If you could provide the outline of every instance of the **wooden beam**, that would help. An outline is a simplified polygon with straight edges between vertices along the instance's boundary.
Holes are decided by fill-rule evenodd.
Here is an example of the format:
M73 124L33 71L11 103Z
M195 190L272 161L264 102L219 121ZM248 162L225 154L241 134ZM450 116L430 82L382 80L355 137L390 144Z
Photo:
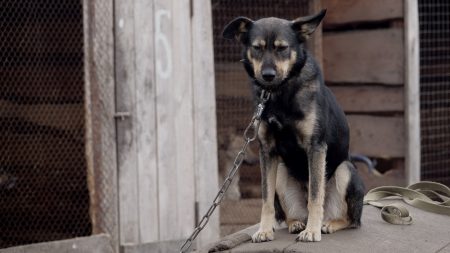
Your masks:
M86 237L82 237L71 239L39 243L35 243L27 245L13 247L2 249L2 253L11 253L26 252L30 253L35 252L57 253L66 252L71 252L75 251L80 252L94 252L111 253L115 253L120 252L110 245L115 244L110 236L106 234L99 234Z
M403 117L386 117L359 115L348 115L347 117L350 129L350 151L353 153L358 153L372 157L389 158L399 158L404 157L405 151L404 121Z
M155 47L155 65L156 107L157 145L159 209L159 232L160 240L174 240L187 237L192 232L195 221L195 191L194 150L193 146L194 140L192 70L192 58L190 0L157 0L154 1L155 29L154 39Z
M405 28L404 50L405 60L405 119L406 141L405 157L406 171L406 176L408 184L420 181L420 159L421 155L420 136L420 79L419 75L420 71L419 64L419 52L420 48L419 43L419 25L418 0L405 0Z
M403 18L403 0L380 0L376 1L370 0L322 0L322 6L328 10L326 20L325 18L324 25L326 26L334 24L341 24L355 22L359 22L376 21Z
M403 112L404 108L403 87L399 86L381 86L358 85L350 86L328 86L336 97L338 103L346 113L382 113L389 112L394 113L399 112Z
M402 29L394 28L389 29L367 30L360 30L352 32L334 33L328 33L323 35L324 53L324 59L325 79L330 82L361 83L378 83L399 85L403 84L404 76L404 62L403 33Z
M134 142L136 146L136 151L138 194L136 197L139 214L139 241L142 243L152 242L160 240L159 233L158 187L157 183L158 179L157 155L156 96L154 50L154 7L152 1L142 0L135 0L134 2L134 51L134 59L135 103L134 107L135 113L132 118L134 126L133 129ZM129 1L126 2L131 5Z
M118 204L116 155L115 106L114 58L113 17L113 0L93 1L83 0L84 49L85 83L85 141L87 168L88 184L90 195L90 209L93 233L109 233L114 250L118 252L119 245L118 210Z
M123 245L121 248L121 253L140 253L161 252L159 253L168 252L179 252L180 246L185 241L181 240L172 240L168 241L161 241L149 243L137 244L131 244Z
M129 243L135 243L140 241L139 228L139 210L138 197L139 190L137 164L137 146L135 142L134 131L134 118L137 117L135 110L136 96L135 65L135 44L134 29L135 25L134 18L134 4L130 4L128 1L116 0L114 21L115 25L115 51L116 97L116 109L117 113L129 116L117 118L117 148L118 156L117 160L118 166L119 203L120 223L120 244Z
M202 215L208 210L213 200L218 189L218 175L217 146L215 94L214 69L212 24L212 20L211 1L207 0L193 1L192 32L192 57L193 74L192 78L193 88L194 120L194 145L196 185L196 200L198 203L198 215L197 220L200 220ZM204 230L199 236L197 245L204 245L218 239L220 234L219 213L218 207L215 214L210 218L208 226Z

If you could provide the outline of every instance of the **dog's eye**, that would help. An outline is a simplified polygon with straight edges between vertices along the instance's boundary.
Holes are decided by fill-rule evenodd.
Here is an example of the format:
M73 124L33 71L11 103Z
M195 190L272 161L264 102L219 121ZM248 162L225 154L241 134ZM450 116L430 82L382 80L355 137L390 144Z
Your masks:
M284 51L288 49L288 46L278 46L277 49L277 51L281 51L280 52Z
M259 51L261 50L261 46L257 45L254 45L252 46L254 50Z

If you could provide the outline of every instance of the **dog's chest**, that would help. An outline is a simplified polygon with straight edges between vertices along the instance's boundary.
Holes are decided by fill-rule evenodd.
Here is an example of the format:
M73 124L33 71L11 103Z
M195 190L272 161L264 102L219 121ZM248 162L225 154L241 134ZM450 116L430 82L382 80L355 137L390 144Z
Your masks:
M292 104L288 106L281 103L269 103L263 116L263 120L267 123L268 129L268 133L273 138L281 145L288 143L293 142L305 149L308 149L314 130L316 123L316 119L315 110L311 110L311 107L306 110L299 108Z
M271 139L272 143L271 152L276 155L280 156L288 169L291 175L299 180L304 181L308 181L308 164L307 153L306 151L309 144L310 137L307 138L302 128L306 123L303 113L300 118L298 114L293 116L281 111L277 111L270 108L264 116L263 119L267 125L267 133L266 138Z

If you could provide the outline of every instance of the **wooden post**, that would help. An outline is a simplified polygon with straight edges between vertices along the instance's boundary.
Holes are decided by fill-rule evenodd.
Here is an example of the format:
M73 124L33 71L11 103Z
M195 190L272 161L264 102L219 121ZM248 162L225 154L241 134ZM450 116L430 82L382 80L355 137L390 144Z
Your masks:
M420 137L420 80L419 75L420 71L419 64L419 27L418 0L405 0L404 4L405 18L405 63L406 67L405 76L405 106L406 152L405 156L406 174L408 184L420 181L420 158L421 154Z
M198 215L197 220L200 220L202 215L208 210L218 190L218 172L217 149L216 117L215 98L214 63L212 25L212 21L211 0L206 0L196 1L193 4L192 29L192 40L193 92L194 114L194 146L196 182L196 200L198 203ZM207 243L217 240L220 234L219 209L218 207L215 214L210 218L208 225L199 236L197 245L201 246Z
M154 66L154 52L153 33L154 27L152 2L140 0L131 2L122 0L116 0L115 8L116 62L116 108L118 115L125 115L117 118L118 159L120 212L120 244L151 242L159 240L158 192L157 177L156 126Z
M155 31L154 39L155 47L156 86L157 132L158 177L160 240L175 240L187 237L192 231L195 221L195 183L194 160L194 138L192 76L192 57L190 0L156 0L154 9Z
M113 0L97 0L91 1L83 0L83 9L84 38L85 94L85 140L88 182L90 197L90 210L93 234L106 233L110 235L115 252L119 252L118 235L118 227L116 157L115 127L114 116L115 101L114 94L114 76L113 19Z

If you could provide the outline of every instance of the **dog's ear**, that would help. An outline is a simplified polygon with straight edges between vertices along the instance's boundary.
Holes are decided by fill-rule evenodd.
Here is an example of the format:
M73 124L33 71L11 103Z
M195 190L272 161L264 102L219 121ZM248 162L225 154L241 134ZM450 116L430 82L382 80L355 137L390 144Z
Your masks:
M254 22L250 19L245 17L237 17L228 24L224 29L222 34L224 38L229 39L235 39L243 43L245 43L248 33L253 23Z
M324 17L326 13L326 9L323 9L318 13L314 15L302 17L296 19L292 21L292 25L291 26L293 30L297 33L298 38L302 41L304 41L309 38L311 34L315 31Z

